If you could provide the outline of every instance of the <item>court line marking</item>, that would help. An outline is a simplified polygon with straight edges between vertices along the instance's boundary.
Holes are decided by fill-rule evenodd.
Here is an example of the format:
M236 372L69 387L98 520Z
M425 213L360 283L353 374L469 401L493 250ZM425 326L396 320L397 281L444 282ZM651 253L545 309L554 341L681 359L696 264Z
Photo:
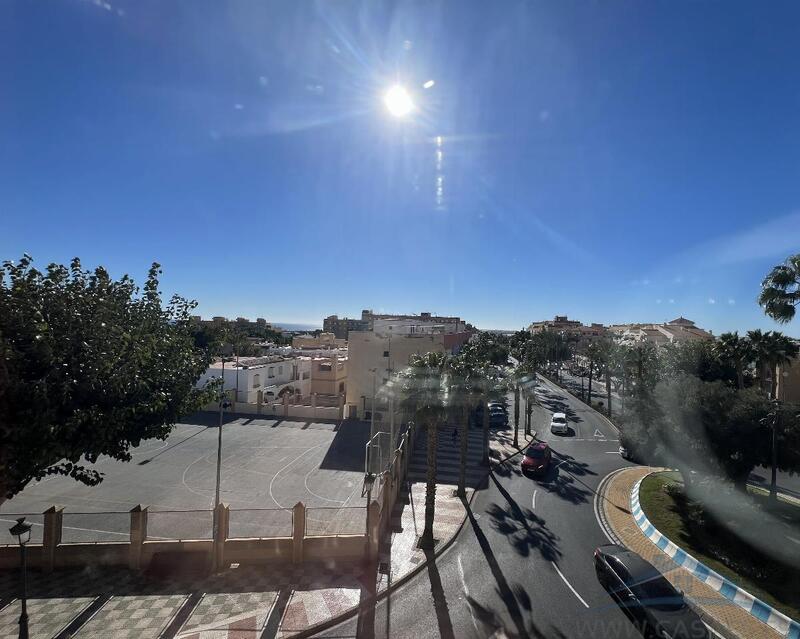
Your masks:
M578 599L586 608L590 607L588 603L581 597L575 589L566 578L555 563L551 561L551 563L560 577Z
M61 528L85 532L92 532L130 537L130 532L120 532L78 527L73 526L63 525ZM162 537L147 534L147 539L155 539L164 540L175 539L172 537ZM16 523L17 520L13 520L0 518L0 521L10 523ZM29 521L30 524L36 526L44 526L44 523ZM93 514L91 513L83 513L86 514Z
M273 476L269 484L269 494L274 503L280 508L286 508L278 502L273 493L273 486L274 482L279 475L302 457L308 453L321 447L324 444L320 444L310 448L303 452L276 472Z
M327 502L336 503L342 505L346 503L347 499L343 500L335 499L328 498L320 495L309 488L308 483L308 478L310 474L319 469L319 467L312 467L306 474L304 478L304 485L308 493L314 496Z

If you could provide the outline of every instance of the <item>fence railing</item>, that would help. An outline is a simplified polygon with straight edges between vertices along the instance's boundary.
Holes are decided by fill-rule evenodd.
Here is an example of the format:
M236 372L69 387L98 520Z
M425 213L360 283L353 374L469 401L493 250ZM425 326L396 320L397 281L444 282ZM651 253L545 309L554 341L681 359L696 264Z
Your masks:
M126 542L130 540L130 514L126 512L65 512L63 514L62 524L61 543Z
M346 535L365 534L367 527L367 508L363 506L347 507L315 507L306 509L305 536Z
M293 513L292 509L275 508L271 509L230 509L228 538L256 538L289 537L293 536Z
M190 540L211 539L213 535L213 510L184 510L166 511L148 510L146 540L165 539Z

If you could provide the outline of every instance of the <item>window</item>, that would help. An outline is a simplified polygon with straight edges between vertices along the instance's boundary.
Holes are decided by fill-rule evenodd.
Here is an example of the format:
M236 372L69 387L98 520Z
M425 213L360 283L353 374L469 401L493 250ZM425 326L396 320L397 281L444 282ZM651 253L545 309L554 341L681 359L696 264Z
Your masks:
M340 381L338 393L344 393L345 391L345 383Z
M283 375L283 367L282 365L278 367L278 375Z
M253 379L253 388L258 388L261 386L260 381L260 374L254 374Z
M330 372L332 369L332 365L329 363L325 364L319 364L319 370L322 372Z
M275 377L274 372L274 367L269 367L268 370L268 378L273 378Z
M310 373L308 372L303 372L302 377L303 380L306 380L310 378Z
M383 356L384 358L388 358L389 356L389 352L390 351L387 350L383 351Z

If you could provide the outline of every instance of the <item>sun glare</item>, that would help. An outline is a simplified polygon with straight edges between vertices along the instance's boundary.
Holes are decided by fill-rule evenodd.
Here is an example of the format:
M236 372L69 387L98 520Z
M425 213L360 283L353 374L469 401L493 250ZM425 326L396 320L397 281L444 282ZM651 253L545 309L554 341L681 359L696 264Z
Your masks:
M396 117L402 117L413 111L414 104L407 90L402 85L395 85L386 92L384 98L384 102L389 112Z

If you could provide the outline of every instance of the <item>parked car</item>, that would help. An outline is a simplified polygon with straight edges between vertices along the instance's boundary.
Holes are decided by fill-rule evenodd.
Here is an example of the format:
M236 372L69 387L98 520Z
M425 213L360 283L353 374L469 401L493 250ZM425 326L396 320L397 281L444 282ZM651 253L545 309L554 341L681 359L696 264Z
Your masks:
M506 426L508 423L508 416L506 411L503 407L497 406L490 406L489 411L489 416L490 426Z
M550 466L552 459L552 454L549 445L544 442L538 442L528 447L521 462L521 470L524 475L533 474L540 475L546 473Z
M552 417L550 427L551 432L555 434L566 434L569 432L569 428L567 424L567 418L565 413L561 412L555 412Z
M594 552L594 565L600 583L630 614L641 627L660 639L706 639L708 635L707 629L698 615L688 607L681 591L677 589L651 564L637 554L618 545L611 544L598 547Z

